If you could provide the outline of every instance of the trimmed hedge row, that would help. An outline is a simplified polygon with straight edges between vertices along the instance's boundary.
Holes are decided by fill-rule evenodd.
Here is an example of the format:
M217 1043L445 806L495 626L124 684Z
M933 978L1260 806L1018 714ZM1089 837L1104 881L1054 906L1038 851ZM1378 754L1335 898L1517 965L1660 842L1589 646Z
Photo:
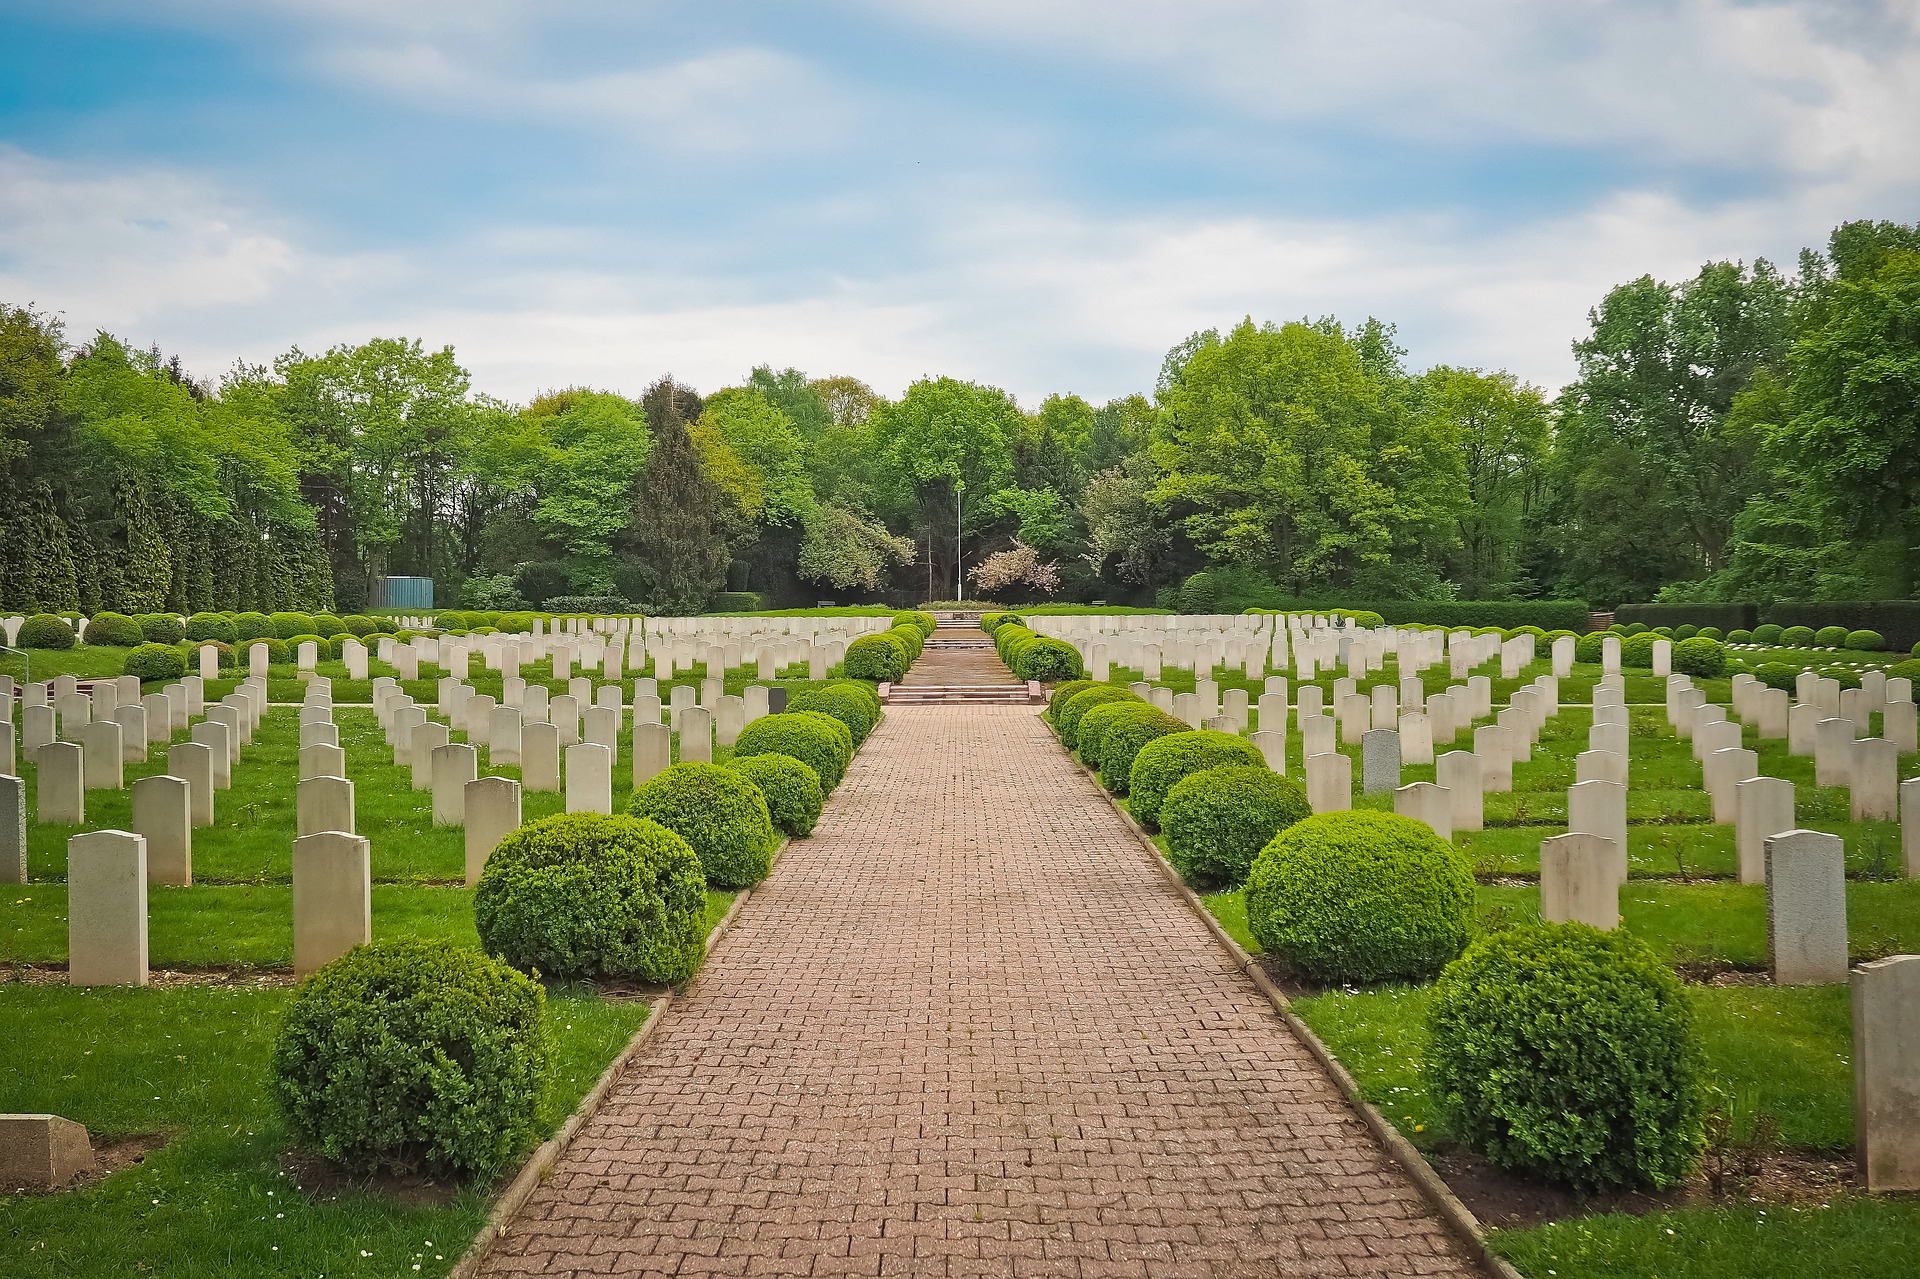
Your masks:
M989 632L1002 661L1017 679L1042 682L1077 681L1085 677L1085 670L1077 650L1065 641L1038 635L1012 615L1002 615Z
M1373 613L1388 625L1421 624L1473 629L1489 627L1510 630L1527 626L1584 633L1590 626L1591 611L1584 600L1488 601L1318 601L1299 599L1280 599L1248 612L1268 612L1338 614Z
M1765 606L1749 603L1682 604L1632 604L1619 606L1614 613L1616 624L1699 629L1710 627L1728 636L1737 631L1749 631L1752 642L1793 646L1849 647L1867 651L1905 651L1920 643L1920 601L1842 602L1778 602ZM1820 631L1829 634L1827 642L1815 638ZM1881 643L1868 648L1872 636L1878 636ZM1848 642L1853 634L1861 635L1858 643Z

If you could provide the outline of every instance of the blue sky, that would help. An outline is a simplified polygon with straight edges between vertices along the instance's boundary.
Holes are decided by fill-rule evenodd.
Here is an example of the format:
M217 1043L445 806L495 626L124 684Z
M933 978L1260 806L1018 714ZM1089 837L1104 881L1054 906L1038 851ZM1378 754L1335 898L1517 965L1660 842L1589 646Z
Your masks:
M1920 0L1854 4L1180 0L967 0L764 4L459 0L71 0L0 3L0 298L62 313L75 339L101 328L181 354L197 373L387 333L454 346L480 389L514 400L569 383L636 391L664 371L713 389L759 362L862 377L891 395L922 374L947 373L1003 385L1030 405L1052 390L1102 398L1151 388L1163 352L1195 328L1326 314L1393 321L1413 363L1504 367L1549 388L1571 376L1569 346L1605 288L1643 273L1680 279L1711 258L1792 257L1847 217L1920 219Z

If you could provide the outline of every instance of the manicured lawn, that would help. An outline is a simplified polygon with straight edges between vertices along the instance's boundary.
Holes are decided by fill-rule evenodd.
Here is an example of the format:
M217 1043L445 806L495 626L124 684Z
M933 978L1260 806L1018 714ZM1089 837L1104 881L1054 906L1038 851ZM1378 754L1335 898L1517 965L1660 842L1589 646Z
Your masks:
M315 1192L303 1187L288 1165L290 1138L267 1092L267 1063L279 1017L292 993L284 988L215 987L141 991L0 984L0 1023L33 1029L34 1052L0 1054L0 1112L53 1112L86 1124L95 1141L158 1132L169 1141L138 1164L85 1189L56 1195L0 1197L0 1273L12 1279L105 1279L156 1271L199 1276L384 1276L447 1273L486 1216L491 1187L461 1188L443 1202L416 1204L351 1184ZM557 1075L540 1108L544 1133L556 1128L647 1016L647 1005L554 994L546 1016L557 1047Z
M1765 891L1763 886L1728 883L1694 884L1634 881L1621 890L1622 923L1674 963L1714 961L1741 967L1762 968L1767 962ZM1920 879L1847 885L1849 935L1855 960L1920 950ZM1483 927L1503 926L1538 918L1539 894L1536 886L1481 885L1476 892ZM1208 909L1249 953L1258 954L1261 949L1246 925L1243 889L1232 889L1204 896Z
M1532 1279L1811 1279L1911 1279L1920 1253L1920 1200L1837 1196L1827 1205L1746 1204L1658 1213L1642 1217L1620 1214L1577 1218L1529 1230L1491 1232L1492 1247Z
M292 888L285 883L226 886L154 887L149 890L149 961L155 969L255 968L286 969L292 965ZM64 964L67 957L66 885L55 881L8 887L0 896L0 964ZM375 884L372 896L374 939L410 936L441 938L478 946L469 889ZM711 930L738 895L732 891L708 890L705 928Z

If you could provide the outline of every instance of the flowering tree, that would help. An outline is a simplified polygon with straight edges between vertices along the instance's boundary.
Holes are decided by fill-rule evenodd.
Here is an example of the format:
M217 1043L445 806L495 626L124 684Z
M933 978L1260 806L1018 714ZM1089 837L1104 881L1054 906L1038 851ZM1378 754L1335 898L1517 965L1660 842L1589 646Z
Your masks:
M1041 563L1037 553L1032 547L1016 542L1012 548L989 555L971 571L970 576L977 590L991 596L1011 588L1026 588L1051 596L1059 589L1060 582L1057 564Z

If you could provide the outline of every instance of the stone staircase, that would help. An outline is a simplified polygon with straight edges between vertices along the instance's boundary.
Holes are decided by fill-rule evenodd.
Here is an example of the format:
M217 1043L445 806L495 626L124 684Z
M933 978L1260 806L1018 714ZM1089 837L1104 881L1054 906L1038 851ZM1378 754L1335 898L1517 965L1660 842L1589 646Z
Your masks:
M884 683L879 685L878 692L882 703L895 706L926 704L1019 705L1043 704L1047 698L1043 685L1035 681L1026 683L946 685L918 684L911 685Z

